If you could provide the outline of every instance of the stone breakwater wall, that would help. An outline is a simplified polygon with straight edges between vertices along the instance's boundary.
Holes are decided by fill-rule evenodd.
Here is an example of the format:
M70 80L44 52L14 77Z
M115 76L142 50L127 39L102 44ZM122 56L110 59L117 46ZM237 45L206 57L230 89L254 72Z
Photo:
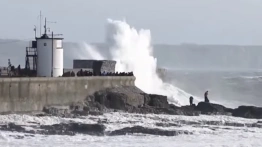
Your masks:
M84 99L89 95L95 92L106 88L124 86L135 86L135 76L111 76L113 77L107 76L108 77L100 76L97 77L93 76L91 77L69 77L47 78L43 77L39 78L0 78L0 113L10 113L25 112L42 111L44 106L53 105L67 105L74 102L80 101Z

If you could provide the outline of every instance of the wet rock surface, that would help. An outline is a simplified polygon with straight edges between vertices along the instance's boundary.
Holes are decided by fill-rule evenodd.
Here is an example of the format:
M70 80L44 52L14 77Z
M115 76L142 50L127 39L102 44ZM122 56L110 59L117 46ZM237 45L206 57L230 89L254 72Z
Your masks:
M102 90L96 92L92 95L87 96L87 98L83 101L71 104L68 106L48 106L44 107L43 111L48 115L63 117L74 117L92 115L101 115L106 112L115 112L119 111L122 112L135 113L146 114L150 113L155 114L183 115L190 116L197 116L201 114L210 115L231 115L239 117L250 118L262 118L262 108L250 106L241 106L235 109L227 108L222 105L211 103L201 102L196 106L185 106L179 107L168 103L167 97L162 95L150 94L145 93L137 87L131 86L122 87L110 88Z
M134 113L149 114L147 113L160 114L181 115L187 115L194 116L199 115L199 111L193 111L193 109L184 109L180 107L177 107L171 104L168 104L167 97L162 95L151 94L147 94L142 91L136 87L122 87L118 88L112 88L97 92L94 95L96 103L97 102L105 106L110 109L121 110L125 112Z
M147 128L140 126L136 126L132 127L128 127L118 130L112 131L109 135L113 136L120 135L124 135L137 133L153 135L166 136L176 136L180 134L192 134L191 132L187 131L183 131L175 130L171 131L169 130L165 130L154 128Z
M71 135L80 134L95 135L99 136L104 135L105 128L107 128L104 125L100 124L90 124L72 123L66 124L60 123L62 124L47 125L33 126L29 126L33 129L28 130L24 128L25 127L21 125L17 125L13 123L9 123L9 124L0 126L0 130L5 131L17 132L22 133L36 134L49 135Z
M197 110L201 111L201 114L214 114L227 115L231 115L233 109L227 108L225 106L217 104L212 103L200 102L196 107Z
M238 117L251 118L262 119L262 108L258 107L250 106L239 106L238 108L234 109L232 115Z
M105 131L105 126L101 124L81 124L77 123L63 124L45 125L36 127L31 127L35 129L29 130L25 129L24 127L19 125L15 125L14 123L8 123L10 124L0 126L0 130L5 131L17 132L22 133L27 133L31 136L33 136L33 134L50 135L67 135L72 136L77 134L81 134L99 136L106 135L110 136L114 136L132 134L147 134L151 135L168 136L176 136L180 134L191 134L193 133L188 131L172 130L164 130L156 128L148 128L140 126L136 126L123 128L118 130L110 131ZM23 139L23 136L15 136L16 139Z

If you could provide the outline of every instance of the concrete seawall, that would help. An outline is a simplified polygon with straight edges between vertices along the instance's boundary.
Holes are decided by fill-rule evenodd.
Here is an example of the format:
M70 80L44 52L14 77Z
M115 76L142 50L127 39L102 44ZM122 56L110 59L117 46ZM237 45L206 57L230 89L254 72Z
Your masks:
M106 88L112 87L123 86L135 86L135 77L124 76L118 77L108 77L99 76L95 77L70 77L48 78L0 78L0 113L26 112L37 111L42 111L43 107L49 105L64 105L79 101L85 99L87 95L92 94L96 91Z

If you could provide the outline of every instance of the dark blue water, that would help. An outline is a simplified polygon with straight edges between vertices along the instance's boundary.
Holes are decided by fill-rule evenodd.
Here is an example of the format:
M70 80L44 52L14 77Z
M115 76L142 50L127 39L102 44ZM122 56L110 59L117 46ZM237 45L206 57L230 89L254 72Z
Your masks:
M168 73L168 78L170 79L171 83L180 88L193 95L198 97L203 98L204 92L209 89L209 100L226 105L230 107L236 107L240 105L249 105L262 106L262 71L214 71L200 70L196 71L190 70L174 70Z

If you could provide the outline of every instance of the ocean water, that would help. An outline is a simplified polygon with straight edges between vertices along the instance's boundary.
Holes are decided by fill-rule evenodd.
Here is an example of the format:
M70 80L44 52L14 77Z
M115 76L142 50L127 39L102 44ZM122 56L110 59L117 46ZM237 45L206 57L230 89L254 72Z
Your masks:
M149 29L135 29L126 22L122 21L108 20L106 39L103 47L89 44L85 42L65 47L65 66L72 64L72 59L113 59L117 61L116 71L133 71L136 77L136 86L148 93L153 93L167 95L169 103L180 105L187 105L189 96L194 96L196 102L203 100L203 95L206 90L209 90L209 97L210 101L234 108L240 105L252 105L261 106L261 101L262 72L258 69L262 68L262 61L259 54L261 51L258 46L247 50L246 47L237 48L232 46L226 46L222 51L213 46L197 46L193 50L191 45L182 45L178 50L176 45L167 45L153 46L151 40L151 34ZM12 132L0 131L0 146L37 146L41 147L48 146L71 146L116 147L135 146L144 147L148 146L153 147L169 146L186 147L207 147L215 146L232 147L261 146L262 127L261 120L253 119L248 119L226 116L208 116L204 115L198 116L180 116L160 115L146 114L148 115L117 113L107 113L101 116L91 116L73 119L53 117L38 117L26 115L0 115L0 124L3 125L11 122L23 125L29 129L31 125L41 124L44 125L50 125L60 123L69 123L69 121L85 123L96 123L100 120L107 120L106 127L109 132L118 129L133 126L140 126L170 130L176 130L189 131L193 135L181 134L173 137L169 137L141 134L134 134L110 137L111 136L92 136L79 134L75 136L45 135L31 135L22 133ZM158 66L168 68L167 78L163 80L158 77L155 70ZM5 51L3 57L7 58L10 53L17 63L22 62L25 58L17 57L12 53ZM169 125L168 124L172 123L177 125L162 127L156 124L160 123ZM8 60L1 58L1 63Z
M219 103L232 108L235 108L241 105L245 105L262 106L262 94L261 90L262 86L262 71L260 70L201 70L171 70L168 73L167 78L169 82L190 94L199 98L203 101L204 99L204 93L207 89L209 92L209 98L211 102Z
M0 116L0 124L2 125L10 122L26 126L30 130L30 126L39 124L44 125L50 125L63 122L63 123L67 123L71 121L82 123L96 123L100 120L107 120L105 124L107 132L126 127L137 126L142 126L152 128L157 128L165 130L173 130L188 131L194 134L191 135L183 134L172 137L137 134L118 136L92 136L79 134L75 136L67 136L53 135L49 136L45 135L33 135L21 133L0 131L0 146L8 146L13 147L17 146L22 147L30 147L34 146L43 147L51 146L64 147L82 146L103 147L144 147L148 146L157 147L182 147L214 147L212 146L221 147L249 147L253 146L256 147L261 146L262 125L256 119L246 119L227 116L204 116L206 115L192 117L186 116L155 115L151 114L144 115L120 113L108 113L101 116L90 116L79 119L75 119L52 117L37 117L26 115L8 115ZM158 125L159 123L166 124L172 123L176 125L162 127Z

